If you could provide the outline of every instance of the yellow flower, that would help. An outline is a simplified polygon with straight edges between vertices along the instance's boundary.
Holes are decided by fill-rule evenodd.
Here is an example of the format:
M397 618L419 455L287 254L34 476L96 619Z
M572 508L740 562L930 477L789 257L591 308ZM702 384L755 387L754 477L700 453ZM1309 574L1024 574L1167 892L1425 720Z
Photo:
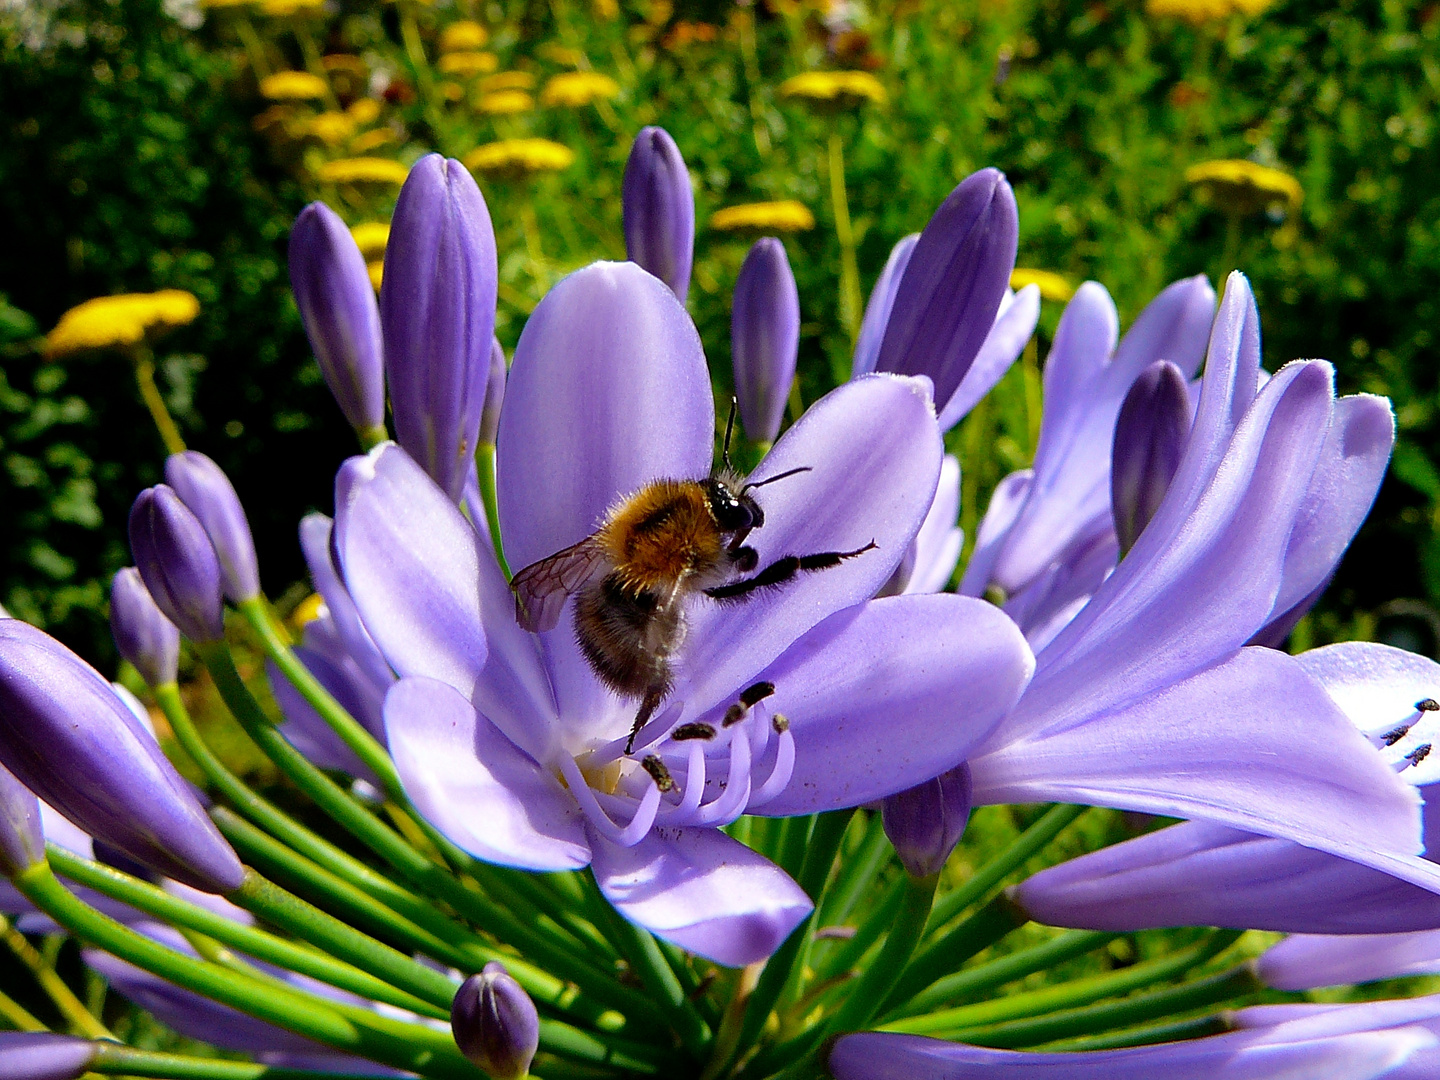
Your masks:
M329 111L317 116L310 120L307 126L308 133L328 145L337 147L352 135L356 126L354 118L345 112Z
M488 41L488 32L484 26L472 20L462 20L449 25L442 31L439 42L439 50L443 53L477 50L483 47Z
M384 265L383 260L374 260L367 263L368 276L373 288L378 292L382 284Z
M1303 190L1297 180L1287 173L1245 160L1234 159L1203 162L1186 169L1185 180L1200 189L1204 195L1224 211L1238 215L1244 215L1270 209L1298 208L1303 200Z
M368 125L378 119L381 113L381 104L373 98L359 98L347 107L347 112L359 126Z
M408 169L399 162L390 159L375 157L355 157L327 162L320 166L317 174L320 181L343 184L368 183L402 185L408 175Z
M486 93L507 90L529 90L535 85L536 79L533 74L523 71L508 71L496 74L485 79L479 84L479 89Z
M379 259L385 251L390 231L390 224L381 222L365 222L352 227L351 232L362 255L368 261Z
M320 618L327 610L324 600L318 593L312 593L299 603L292 613L290 619L291 623L298 629L302 629L310 623Z
M314 100L324 98L328 91L327 84L320 78L308 72L298 71L281 71L263 78L260 82L260 91L264 97L277 101Z
M813 107L831 106L851 109L867 100L879 104L888 100L884 87L874 75L864 71L816 71L795 76L783 81L778 90L780 97L800 99Z
M616 18L619 14L619 7L618 0L592 0L592 9L597 18L607 20Z
M528 112L534 108L534 100L529 93L519 90L503 90L480 95L476 105L482 112L492 115L507 115Z
M261 0L261 10L263 14L275 17L283 17L295 15L319 14L323 6L324 0Z
M814 227L815 221L813 213L800 202L792 200L737 205L721 209L711 216L709 223L711 228L724 231L749 230L792 232L808 230Z
M49 358L57 358L88 350L137 345L149 334L189 324L198 316L200 308L197 297L183 290L170 289L152 293L128 294L91 299L65 312L55 327L46 337L44 351Z
M575 155L571 149L561 144L537 138L503 140L480 145L462 160L468 169L487 176L504 179L522 179L539 173L563 170L573 163Z
M540 95L541 104L548 107L560 106L577 108L588 105L599 99L612 99L620 93L620 86L612 77L596 72L577 71L557 74L547 82Z
M457 51L440 56L437 67L441 73L467 78L492 72L498 67L498 59L494 53L475 51Z
M1174 17L1198 26L1202 24L1227 18L1235 14L1250 16L1258 15L1270 6L1273 0L1146 0L1146 13L1154 18Z
M337 53L324 55L321 59L321 66L328 72L343 72L363 79L368 73L368 69L364 61L359 57L352 54Z
M1060 274L1048 270L1021 268L1017 267L1012 272L1010 279L1010 287L1016 291L1030 284L1038 285L1042 298L1059 302L1068 302L1072 297L1076 289L1069 280Z
M392 129L382 127L362 133L353 139L350 145L350 152L357 155L363 155L398 141L398 136Z

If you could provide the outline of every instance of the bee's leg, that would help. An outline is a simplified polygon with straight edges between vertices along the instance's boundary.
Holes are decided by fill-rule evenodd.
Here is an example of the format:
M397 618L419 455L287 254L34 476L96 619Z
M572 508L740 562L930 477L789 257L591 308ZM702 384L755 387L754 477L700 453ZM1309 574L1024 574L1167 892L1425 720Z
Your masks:
M846 560L878 547L874 541L863 547L847 552L825 552L802 556L787 555L770 564L753 577L705 589L704 593L713 599L723 602L735 601L757 590L779 586L803 572L827 569L835 566Z
M638 734L653 715L665 696L665 691L652 689L646 692L633 724L626 746L625 752L628 756L633 752L634 742Z

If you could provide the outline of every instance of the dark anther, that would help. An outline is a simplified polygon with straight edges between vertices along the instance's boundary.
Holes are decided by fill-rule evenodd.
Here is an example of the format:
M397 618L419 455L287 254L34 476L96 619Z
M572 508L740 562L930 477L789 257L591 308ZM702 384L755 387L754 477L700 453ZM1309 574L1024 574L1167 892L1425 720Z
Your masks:
M748 713L748 707L737 703L731 705L726 711L722 719L722 726L729 727L739 722L745 718Z
M1415 706L1416 710L1421 712L1440 711L1440 703L1432 698L1427 698L1416 702Z
M1418 765L1427 758L1432 748L1431 743L1427 743L1420 746L1405 756L1405 759L1412 765Z
M739 700L741 704L748 708L773 695L775 691L775 686L772 682L762 681L754 684L744 690L741 694Z
M1392 746L1406 735L1410 730L1412 725L1406 724L1397 727L1386 733L1381 736L1385 746Z
M670 737L674 741L699 740L709 740L714 738L716 733L715 728L709 724L696 722L681 725L672 731Z
M814 936L816 940L849 940L854 938L857 932L857 927L846 925L833 925L823 927L817 930Z
M788 730L790 722L784 714L776 713L772 720L772 724L777 734L782 734Z
M674 788L674 782L664 762L657 755L649 755L642 760L642 766L653 778L660 793L668 792Z

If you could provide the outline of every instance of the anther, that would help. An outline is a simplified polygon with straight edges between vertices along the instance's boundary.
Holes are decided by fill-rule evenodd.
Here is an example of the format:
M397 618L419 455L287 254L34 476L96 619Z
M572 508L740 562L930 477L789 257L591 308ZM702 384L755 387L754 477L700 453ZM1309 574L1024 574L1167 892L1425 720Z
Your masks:
M743 691L739 698L740 703L747 708L752 707L759 702L773 695L775 691L775 686L772 682L762 681L754 684ZM1440 704L1435 707L1440 709Z
M782 734L788 730L790 722L784 714L778 713L773 715L772 724L774 729L777 734Z
M741 704L737 703L730 706L726 711L722 719L722 726L727 728L743 720L748 714L748 708Z
M1425 698L1415 703L1416 710L1422 712L1440 711L1440 703L1432 698Z
M1404 757L1413 766L1417 766L1427 758L1432 748L1432 744L1428 743L1421 745Z
M657 756L652 754L645 757L642 761L642 766L652 777L659 791L663 793L670 791L676 786L665 763Z
M674 741L699 740L709 740L714 738L716 734L715 728L709 724L696 722L681 725L672 731L670 737Z
M1403 724L1380 736L1383 742L1386 747L1392 746L1406 735L1410 730L1413 725L1407 724Z

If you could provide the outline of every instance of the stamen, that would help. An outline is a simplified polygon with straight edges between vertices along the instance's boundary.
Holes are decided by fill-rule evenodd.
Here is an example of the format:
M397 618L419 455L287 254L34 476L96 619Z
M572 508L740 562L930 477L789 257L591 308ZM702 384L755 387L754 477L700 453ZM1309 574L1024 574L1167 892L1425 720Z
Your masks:
M750 798L751 790L749 740L745 736L731 739L729 770L724 791L712 802L699 807L695 821L697 825L716 826L726 824L736 819L743 813Z
M744 720L749 711L747 707L739 703L731 705L727 710L722 719L722 726L728 728L741 721Z
M1412 766L1417 766L1427 758L1431 751L1432 747L1431 743L1425 743L1415 749L1405 756L1405 760L1409 762Z
M568 754L562 752L559 756L560 768L570 790L588 819L603 836L622 847L634 846L647 835L655 819L661 800L659 785L652 784L641 799L629 823L623 827L615 823L601 807L594 792L585 780L576 761Z
M1412 724L1403 724L1380 736L1385 747L1392 746L1406 735L1411 730Z
M703 797L706 779L706 757L703 746L697 742L692 742L688 749L689 759L680 802L672 806L662 806L659 813L668 823L679 824L689 824Z
M645 725L636 736L633 747L634 751L643 750L653 745L666 735L670 727L679 717L684 707L684 702L676 700ZM597 768L626 756L628 735L593 748L586 756L586 767Z
M1440 703L1432 698L1425 698L1415 703L1416 710L1422 712L1440 711Z
M711 740L715 738L716 730L710 724L695 722L681 725L671 732L670 737L672 741L701 740Z
M772 720L772 724L777 734L783 734L788 732L790 723L787 717L780 713L776 713Z
M665 763L657 756L652 754L644 758L641 763L646 772L652 777L658 790L662 793L668 792L674 788L675 784Z
M742 705L748 708L769 697L775 693L775 686L773 682L761 681L750 686L741 693L739 700Z
M780 714L776 714L772 724L779 735L775 763L768 777L751 798L747 809L752 809L766 804L781 794L790 782L795 762L795 754L794 735L790 732L788 721Z

